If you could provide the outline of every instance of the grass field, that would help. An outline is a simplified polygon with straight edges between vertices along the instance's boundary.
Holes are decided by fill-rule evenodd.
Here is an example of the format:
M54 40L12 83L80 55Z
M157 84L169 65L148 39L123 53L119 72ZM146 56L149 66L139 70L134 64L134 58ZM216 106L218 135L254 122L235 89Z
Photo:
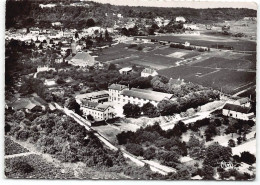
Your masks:
M5 144L4 142L5 150L5 155L9 155L18 154L22 153L29 152L27 149L18 144L14 142L9 138L5 137Z
M129 44L125 44L121 43L120 44L104 49L101 51L94 53L99 56L96 59L99 61L112 63L117 64L121 67L130 66L134 64L139 65L156 68L157 69L161 69L170 67L175 65L177 61L181 60L181 58L179 57L172 56L168 56L166 55L173 54L173 56L175 52L184 54L184 58L195 56L199 54L199 53L194 52L185 50L174 49L176 48L163 47L159 44L139 44L144 48L142 49L144 50L140 51L135 48L128 49Z
M249 72L239 71L224 69L219 70L199 67L189 66L180 66L178 67L174 67L167 69L160 70L158 71L160 75L162 75L173 78L182 78L186 81L189 81L195 83L200 84L204 86L211 87L215 89L221 90L222 87L223 92L232 94L236 92L238 92L234 89L240 90L244 90L238 88L252 82L255 84L256 80L256 73L254 72Z
M5 159L5 173L6 177L11 178L31 178L48 179L59 178L64 179L69 178L73 178L74 176L73 172L71 171L66 170L60 167L55 166L51 163L46 161L47 160L42 159L42 157L38 155L32 154L33 155L17 157L13 158ZM14 164L21 161L28 163L32 168L33 166L33 171L29 173L24 173L19 170L16 169Z
M202 61L198 63L192 64L194 66L209 67L214 68L221 68L238 69L256 69L256 62L252 60L248 60L248 59L242 57L238 59L229 59L218 57L213 57L206 60Z
M186 41L190 42L191 45L195 45L208 47L212 47L212 45L216 45L216 44L220 45L231 46L235 49L233 50L242 51L256 51L256 42L254 41L245 40L241 39L233 38L225 36L205 35L201 35L183 35L163 36L151 36L141 37L144 38L155 39L165 41L170 41L174 42L185 43Z

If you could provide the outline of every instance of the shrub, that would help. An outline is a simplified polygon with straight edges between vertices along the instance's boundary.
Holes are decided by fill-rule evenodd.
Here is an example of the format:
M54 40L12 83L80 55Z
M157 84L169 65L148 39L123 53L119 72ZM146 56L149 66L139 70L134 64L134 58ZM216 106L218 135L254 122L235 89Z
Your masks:
M26 162L21 161L17 161L12 164L12 169L17 172L24 174L30 173L34 171L34 169L31 165Z
M241 153L241 157L240 158L241 162L247 163L247 164L251 165L255 163L256 162L256 158L255 155L254 155L249 152L245 151Z
M129 143L124 146L126 146L126 150L132 154L138 156L143 156L144 153L143 149L141 145L132 143Z

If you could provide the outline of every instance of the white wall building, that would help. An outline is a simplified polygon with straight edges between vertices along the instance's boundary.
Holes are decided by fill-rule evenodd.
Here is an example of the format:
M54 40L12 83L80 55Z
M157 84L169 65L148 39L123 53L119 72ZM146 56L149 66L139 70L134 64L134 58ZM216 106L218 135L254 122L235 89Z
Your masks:
M142 77L157 76L158 74L156 70L151 68L145 68L141 73L141 77Z
M251 112L250 113L251 107L247 107L239 105L232 104L228 103L226 103L222 110L222 114L225 116L234 117L232 118L243 120L249 120L253 118L254 118L254 114L255 113Z
M126 86L118 84L111 84L113 85L109 86L109 100L117 103L123 105L129 103L135 104L141 106L142 106L146 103L150 102L151 103L155 106L157 106L158 103L163 100L168 100L172 98L174 96L171 94L158 92L149 90L133 88L130 89Z
M83 101L81 105L81 109L83 112L83 114L86 118L88 115L92 115L95 120L95 121L99 121L111 119L115 117L115 111L113 107L113 106L110 105L109 102L101 103L87 101Z

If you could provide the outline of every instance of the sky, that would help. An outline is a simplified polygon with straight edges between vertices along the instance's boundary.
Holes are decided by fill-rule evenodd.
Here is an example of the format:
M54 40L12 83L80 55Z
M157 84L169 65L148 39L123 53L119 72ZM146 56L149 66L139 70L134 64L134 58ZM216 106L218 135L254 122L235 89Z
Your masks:
M184 1L164 0L90 0L93 1L103 3L108 3L114 5L119 5L138 6L144 6L163 7L180 7L199 8L242 8L257 9L257 5L256 3L251 1L252 2L245 2L245 0L241 1L242 0L236 0L236 2L219 1L200 1L202 2L187 0L189 1Z

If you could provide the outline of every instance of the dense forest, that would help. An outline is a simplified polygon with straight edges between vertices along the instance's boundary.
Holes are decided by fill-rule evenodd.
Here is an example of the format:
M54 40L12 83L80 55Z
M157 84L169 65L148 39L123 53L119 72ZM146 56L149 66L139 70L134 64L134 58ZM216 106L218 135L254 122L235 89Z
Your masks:
M118 6L107 4L103 4L92 2L83 2L89 5L87 6L71 6L69 4L80 1L70 0L66 1L58 0L37 1L29 0L23 0L17 1L11 0L7 0L6 5L6 28L15 27L28 27L33 26L46 27L50 27L52 22L58 21L63 23L64 27L72 27L76 28L86 24L87 20L92 17L95 21L96 25L105 26L112 26L119 18L115 15L120 14L125 18L136 18L140 19L144 18L150 20L154 19L155 17L160 16L169 19L173 19L178 16L184 16L188 21L192 21L198 23L207 23L220 22L226 20L237 20L246 17L256 17L257 11L250 9L217 8L213 9L203 9L181 8L171 8L149 7L140 7ZM42 8L38 6L41 4L47 4L49 3L55 3L56 6L52 8ZM107 15L106 19L103 18Z

